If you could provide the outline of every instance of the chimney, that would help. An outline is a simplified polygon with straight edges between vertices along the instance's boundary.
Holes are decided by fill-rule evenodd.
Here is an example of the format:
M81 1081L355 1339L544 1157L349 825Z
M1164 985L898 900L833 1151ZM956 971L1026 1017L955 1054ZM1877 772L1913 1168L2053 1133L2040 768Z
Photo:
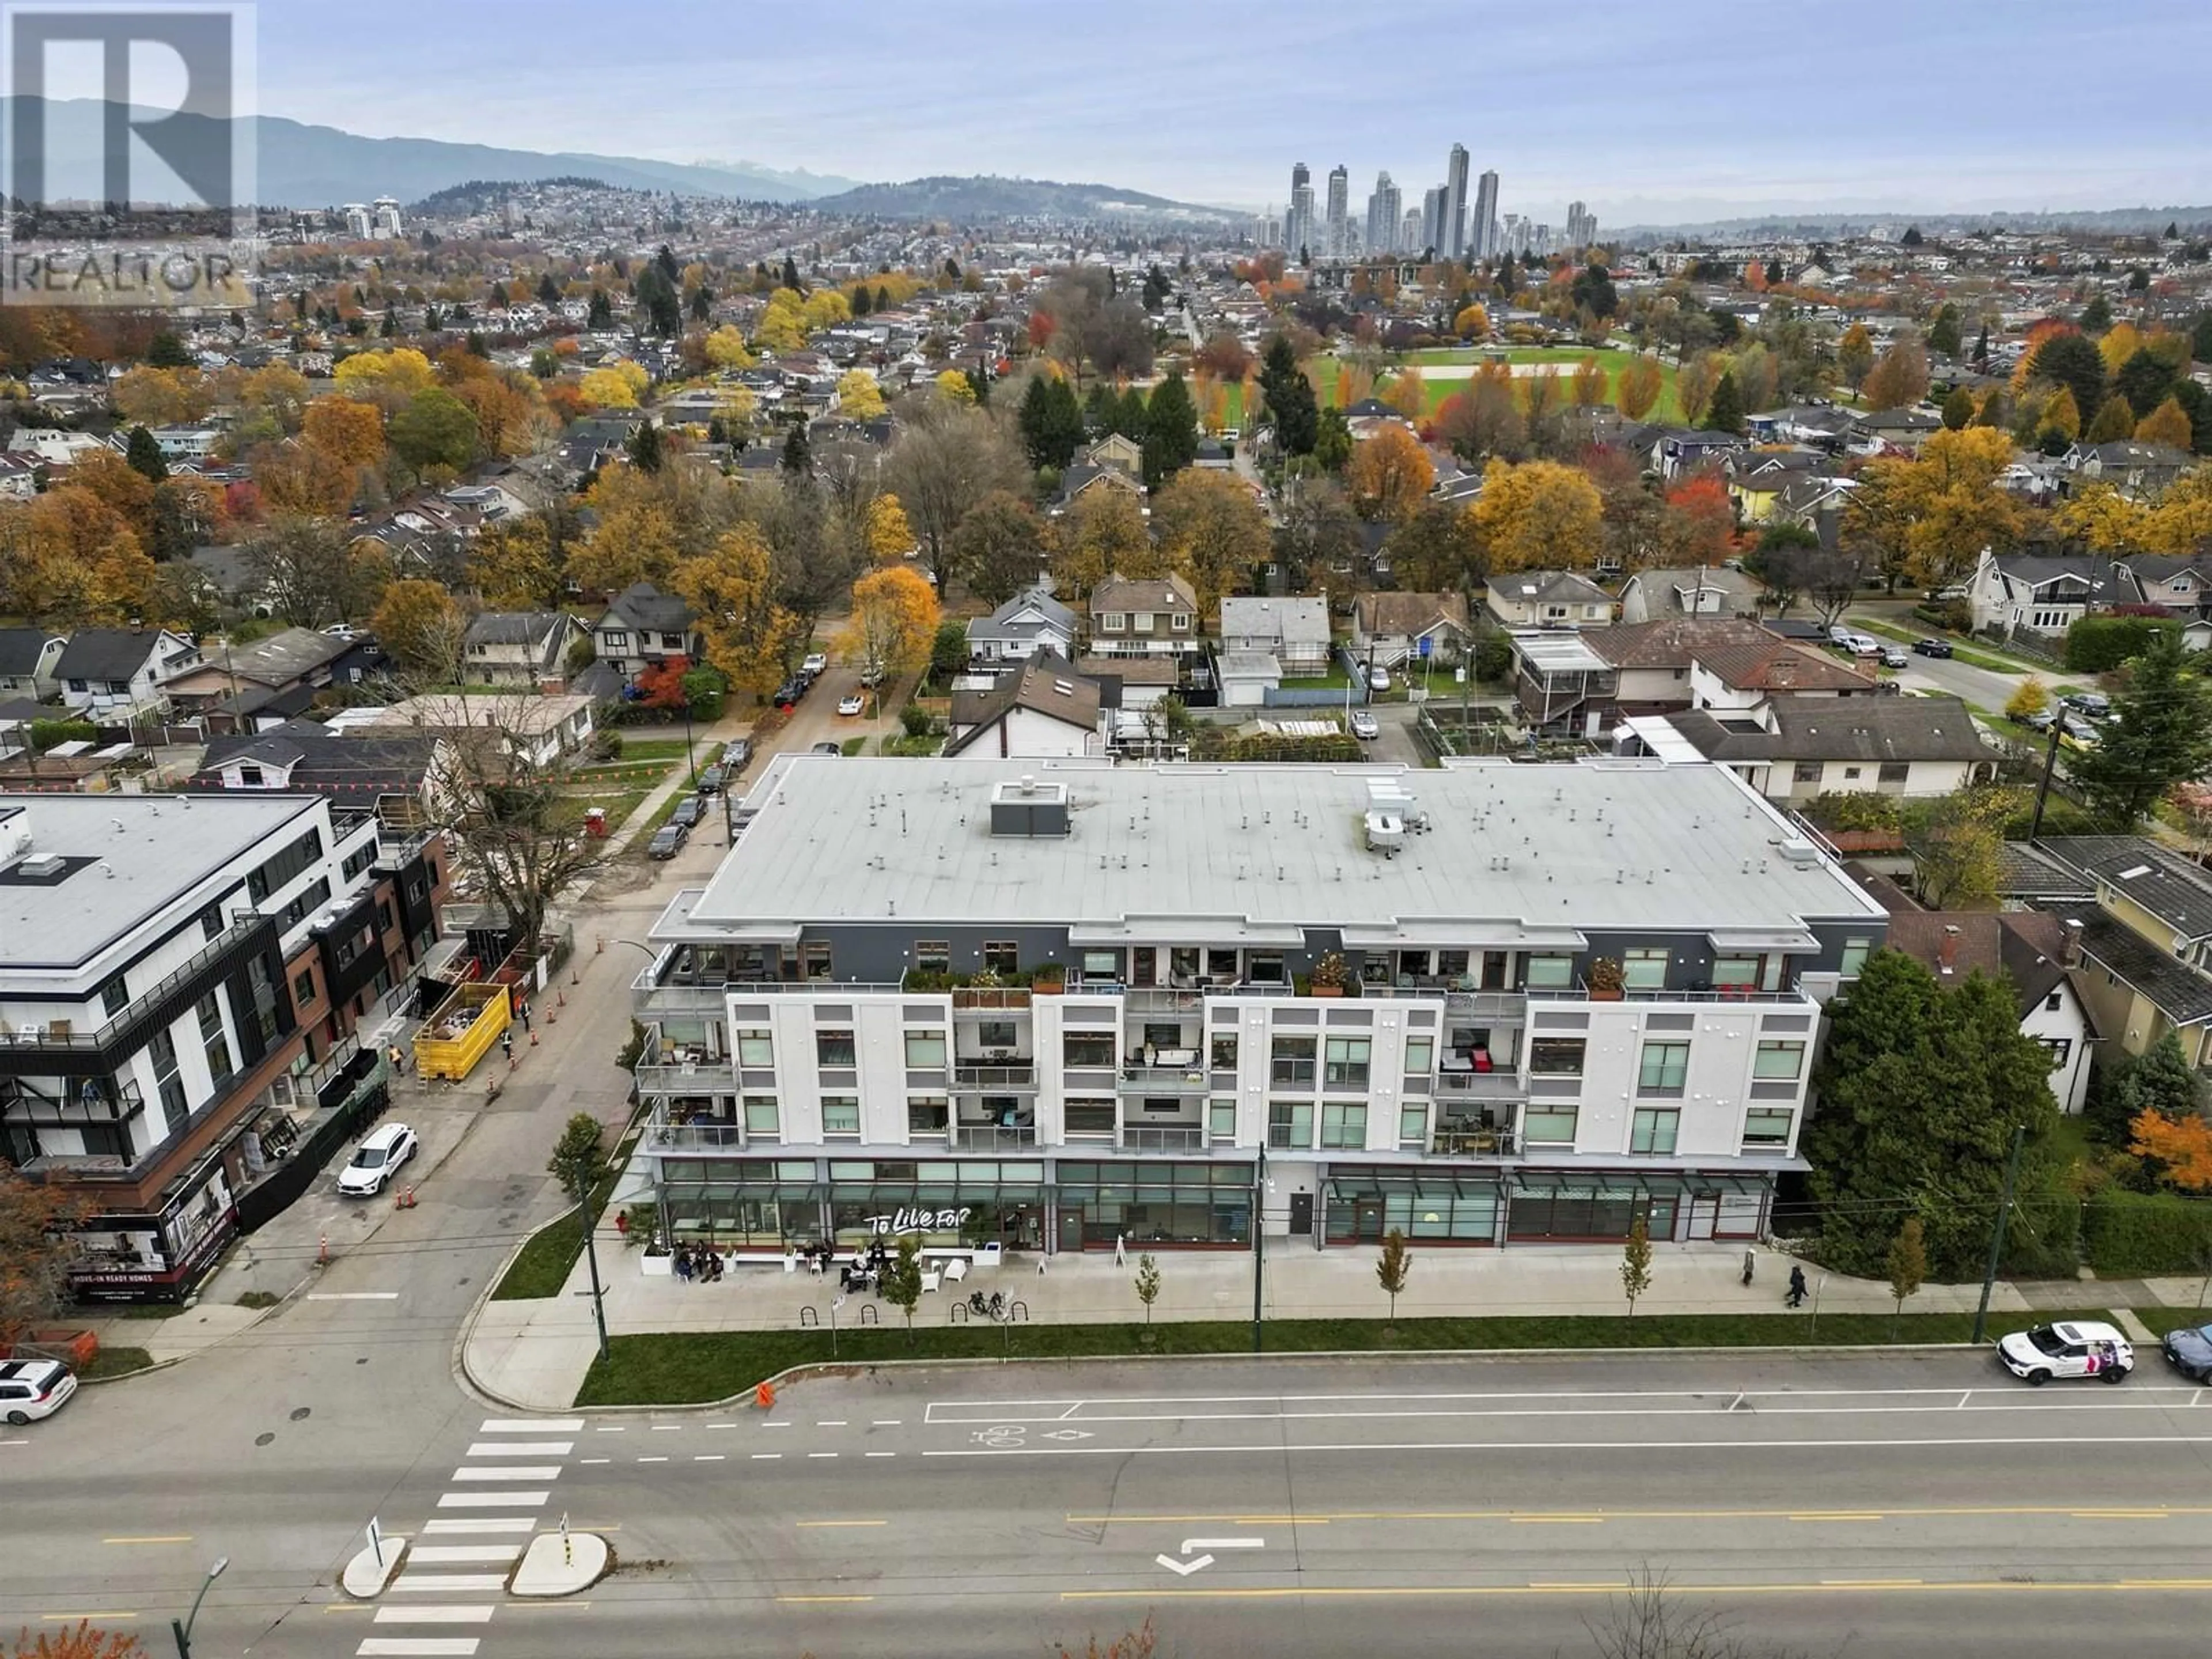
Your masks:
M2078 920L2069 918L2063 923L2059 962L2063 969L2078 969L2081 963L2082 923Z
M1960 929L1957 925L1946 925L1939 950L1939 960L1941 973L1947 975L1954 972L1960 941Z

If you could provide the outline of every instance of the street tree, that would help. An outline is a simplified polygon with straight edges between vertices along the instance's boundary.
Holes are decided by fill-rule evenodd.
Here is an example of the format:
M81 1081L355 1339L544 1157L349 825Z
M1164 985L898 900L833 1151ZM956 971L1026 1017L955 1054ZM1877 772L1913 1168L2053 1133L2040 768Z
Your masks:
M2008 701L2004 711L2007 717L2016 722L2023 722L2049 708L2051 701L2048 688L2039 676L2031 674L2020 684Z
M1874 368L1875 355L1870 334L1863 323L1854 321L1838 341L1836 351L1838 370L1854 394L1857 394Z
M568 1118L549 1159L548 1172L556 1179L563 1193L577 1204L586 1201L604 1164L604 1127L599 1120L588 1113L578 1112Z
M1649 1234L1648 1215L1639 1212L1633 1219L1624 1249L1620 1274L1632 1317L1638 1297L1650 1290L1652 1281L1652 1249Z
M79 1252L80 1241L71 1229L89 1214L88 1204L66 1189L29 1180L0 1160L0 1352L55 1315L67 1294L69 1269Z
M918 674L927 663L939 619L937 594L922 575L904 565L872 570L852 585L850 619L838 641L840 649L850 659L893 678Z
M923 1291L919 1240L910 1234L900 1238L895 1253L881 1275L879 1289L882 1297L901 1310L905 1319L908 1346L913 1346L913 1319Z
M1923 1224L1917 1216L1907 1216L1889 1247L1885 1264L1888 1285L1893 1296L1893 1337L1905 1302L1920 1289L1929 1271Z
M1435 483L1434 468L1425 447L1412 431L1394 422L1383 425L1371 436L1356 445L1344 473L1346 490L1357 514L1370 522L1401 524L1424 503Z
M137 1635L95 1626L88 1617L81 1617L75 1625L33 1634L24 1629L10 1650L15 1659L143 1659L147 1651Z
M779 601L773 572L774 551L757 526L740 523L722 533L707 551L678 563L671 574L670 586L695 609L706 644L706 660L738 689L763 696L785 677L793 648L805 636L804 623Z
M1471 509L1492 574L1531 569L1580 569L1590 567L1601 544L1603 507L1596 487L1582 470L1555 462L1533 461L1518 465L1493 459L1486 470L1484 488Z
M1021 459L988 412L945 398L925 400L903 423L885 464L884 485L898 495L945 596L961 574L952 562L951 538L968 511L994 489L1021 489L1025 475Z
M1926 353L1917 337L1908 337L1897 340L1883 353L1864 380L1861 392L1869 408L1879 410L1908 408L1918 404L1929 391L1929 377Z
M2094 816L2118 830L2132 830L2173 784L2201 776L2212 768L2212 686L2190 665L2178 631L2169 627L2153 630L2127 670L2127 684L2112 699L2112 716L2097 744L2072 756L2069 769Z
M1395 1301L1406 1290L1413 1259L1402 1229L1392 1228L1383 1239L1376 1265L1377 1284L1389 1299L1389 1322L1395 1322Z
M1146 1325L1151 1325L1153 1306L1162 1290L1162 1276L1155 1258L1149 1252L1139 1255L1134 1281L1134 1289L1139 1300L1145 1309Z
M404 673L423 681L464 660L461 637L467 627L467 616L442 583L418 578L393 581L386 589L369 620L371 630Z

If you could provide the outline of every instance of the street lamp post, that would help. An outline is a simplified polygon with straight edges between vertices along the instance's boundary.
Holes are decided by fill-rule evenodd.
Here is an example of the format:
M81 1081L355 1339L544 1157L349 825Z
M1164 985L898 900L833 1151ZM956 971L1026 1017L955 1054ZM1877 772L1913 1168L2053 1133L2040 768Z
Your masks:
M181 1622L173 1620L172 1628L179 1659L191 1659L191 1636L200 1607L215 1580L222 1574L229 1564L228 1557L218 1557L210 1565L186 1616Z
M590 1296L592 1304L599 1360L605 1361L609 1357L609 1341L604 1309L604 1295L597 1260L590 1200L590 1182L586 1176L578 1199L578 1211L591 1282Z
M697 769L694 747L691 701L687 694L682 703L685 725L686 740L685 745L687 767L690 781L696 786L697 779Z
M1251 1220L1255 1262L1253 1320L1253 1352L1262 1352L1265 1192L1267 1188L1265 1144L1259 1148Z

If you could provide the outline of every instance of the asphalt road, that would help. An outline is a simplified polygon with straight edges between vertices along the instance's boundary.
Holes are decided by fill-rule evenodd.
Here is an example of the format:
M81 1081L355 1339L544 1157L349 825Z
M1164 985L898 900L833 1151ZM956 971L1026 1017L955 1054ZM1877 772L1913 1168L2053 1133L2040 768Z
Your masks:
M1391 1653L1487 1652L1585 1654L1632 1573L1659 1574L1676 1616L1719 1616L1747 1638L1808 1654L1895 1655L1996 1653L2075 1640L2153 1655L2197 1653L2212 1598L2212 1393L2175 1384L2154 1359L2124 1387L2022 1388L1975 1355L1537 1357L1468 1362L1206 1364L864 1373L789 1389L772 1412L592 1414L511 1430L447 1387L406 1398L365 1389L363 1375L298 1425L266 1410L202 1437L180 1431L157 1462L112 1455L109 1441L158 1404L158 1382L97 1392L0 1451L10 1545L0 1556L0 1629L77 1612L132 1612L154 1628L190 1594L202 1555L234 1559L202 1616L198 1653L353 1654L392 1608L343 1603L327 1583L368 1511L420 1543L455 1491L508 1492L611 1537L624 1565L581 1600L547 1609L489 1595L479 1650L487 1659L563 1650L724 1658L733 1650L770 1655L1027 1653L1155 1621L1164 1654L1339 1656L1376 1647L1379 1618ZM501 1471L509 1485L456 1488L466 1468ZM316 1351L351 1360L333 1328ZM184 1535L187 1544L102 1542Z

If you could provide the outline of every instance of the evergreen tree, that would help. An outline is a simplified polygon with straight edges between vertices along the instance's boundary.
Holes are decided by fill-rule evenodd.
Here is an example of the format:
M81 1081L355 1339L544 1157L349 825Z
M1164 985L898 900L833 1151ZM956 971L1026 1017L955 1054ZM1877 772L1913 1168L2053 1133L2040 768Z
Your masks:
M2114 392L2124 398L2138 419L2151 414L2173 391L2178 377L2174 369L2147 349L2137 349L2121 365L2114 380Z
M2179 1121L2201 1111L2202 1093L2175 1033L2170 1030L2140 1056L2121 1062L2100 1088L2094 1088L2084 1115L2094 1139L2123 1148L2130 1143L2134 1121L2148 1111Z
M1968 389L1962 386L1954 388L1946 398L1942 407L1942 418L1946 429L1960 430L1972 423L1977 411L1973 396Z
M2199 777L2212 768L2212 686L2189 669L2178 629L2160 626L2151 632L2142 649L2130 664L2128 685L2112 698L2112 716L2096 744L2071 755L2067 764L2094 816L2114 831L2131 830L2174 783Z
M424 326L426 332L435 333L441 331L444 325L444 318L438 307L434 304L425 307Z
M2053 382L2070 391L2076 413L2086 416L2103 406L2107 369L2094 342L2080 334L2057 334L2045 340L2036 349L2030 368L2030 379Z
M850 303L853 314L856 319L869 315L872 308L872 297L868 287L863 283L856 285L851 298Z
M635 430L626 446L626 452L632 465L641 471L650 474L660 471L665 461L665 448L662 433L658 424L647 419Z
M793 257L787 253L782 261L781 286L802 294L805 292Z
M712 289L703 283L692 293L689 310L693 320L702 322L710 320L714 298Z
M886 285L878 285L876 290L873 308L875 312L881 313L887 312L892 309L892 306Z
M1724 370L1715 386L1703 425L1710 429L1741 434L1744 428L1746 411L1732 370Z
M2094 334L2104 332L2112 326L2113 320L2112 308L2106 296L2100 293L2093 297L2084 307L2079 318L2079 325L2085 333Z
M540 303L550 309L559 307L563 295L549 271L542 274L537 287L536 296Z
M664 277L672 285L679 280L681 268L670 246L664 242L658 251L655 262Z
M2191 357L2198 363L2212 363L2212 309L2197 313L2191 323Z
M1352 453L1353 442L1346 415L1342 410L1332 407L1320 410L1316 419L1315 443L1311 453L1314 459L1325 471L1333 474L1340 473L1348 464Z
M398 332L398 325L395 310L388 307L384 313L379 331L381 337L387 338L395 337Z
M1958 306L1947 302L1941 308L1928 331L1927 344L1929 351L1955 359L1962 346L1962 337Z
M487 311L504 309L507 304L507 296L503 285L495 282L489 287L487 293Z
M590 296L587 313L587 327L594 331L611 329L613 323L612 307L608 296L600 289L595 287Z
M161 369L174 369L193 366L195 360L177 335L167 329L155 333L148 347L147 362L150 367ZM304 293L297 298L298 314L304 320L307 315L307 296Z
M1990 330L1986 322L1982 325L1978 337L1972 360L1975 368L1986 373L1990 361Z
M465 349L468 354L482 359L488 359L489 353L487 338L480 331L470 330L465 337Z
M1765 266L1764 275L1765 282L1769 287L1778 287L1783 285L1786 280L1786 273L1778 259L1771 259Z
M1022 402L1017 422L1031 467L1064 469L1071 464L1083 437L1083 416L1070 384L1055 375L1040 375L1032 380Z
M2136 416L2127 399L2116 392L2100 405L2084 434L2083 442L2094 445L2124 440L2132 436L2136 422Z
M801 421L793 425L783 447L780 464L781 470L787 476L795 478L811 478L811 450L805 424Z
M1146 410L1146 431L1142 440L1146 483L1155 489L1194 460L1198 447L1197 411L1181 374L1170 371L1152 394Z
M138 425L131 428L127 438L126 463L131 469L151 482L159 484L168 477L168 470L160 445L145 426Z
M1287 339L1279 334L1267 348L1259 380L1269 416L1273 423L1277 445L1286 456L1297 456L1312 453L1318 434L1319 411L1314 389L1297 363L1295 354Z

